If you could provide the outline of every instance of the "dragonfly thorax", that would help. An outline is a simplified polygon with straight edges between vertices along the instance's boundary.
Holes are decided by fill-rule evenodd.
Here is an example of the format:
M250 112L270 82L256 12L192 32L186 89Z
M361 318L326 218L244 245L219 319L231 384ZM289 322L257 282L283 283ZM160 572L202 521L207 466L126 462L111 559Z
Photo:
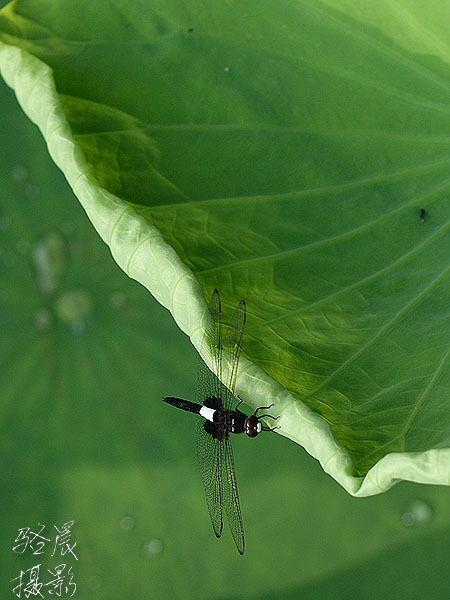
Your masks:
M222 432L216 431L218 435L213 437L228 438L228 433L236 433L234 434L244 433L251 437L255 437L262 431L262 426L257 416L255 415L248 416L238 410L230 410L224 409L223 404L221 399L213 397L208 397L204 402L199 414L212 423ZM211 426L206 429L210 430Z
M251 437L256 437L263 428L256 415L252 415L249 417L239 411L224 411L225 426L227 430L233 433L244 433Z

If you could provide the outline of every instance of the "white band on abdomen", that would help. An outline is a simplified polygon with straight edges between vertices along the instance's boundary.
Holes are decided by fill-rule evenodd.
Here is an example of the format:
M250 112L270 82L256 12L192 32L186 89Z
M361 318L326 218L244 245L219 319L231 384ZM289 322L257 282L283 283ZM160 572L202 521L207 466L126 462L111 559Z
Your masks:
M216 409L211 408L204 406L202 406L199 412L200 415L206 419L212 422L213 422L213 417L216 410Z

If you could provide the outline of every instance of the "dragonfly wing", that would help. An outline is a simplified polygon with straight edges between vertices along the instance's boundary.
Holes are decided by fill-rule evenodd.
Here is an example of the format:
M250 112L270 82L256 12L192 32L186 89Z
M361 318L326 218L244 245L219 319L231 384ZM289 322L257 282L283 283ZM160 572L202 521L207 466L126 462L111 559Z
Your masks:
M214 427L213 423L202 420L197 423L197 456L201 478L204 486L208 509L215 535L219 538L221 536L223 528L223 481L222 477L223 461L223 443L206 431L205 426Z
M224 381L226 388L224 402L224 409L231 409L236 380L243 335L246 319L246 303L242 299L234 312L223 343L224 348L223 351L224 359L227 363L226 375Z
M202 355L206 357L208 365L200 358L198 370L197 399L200 403L223 411L231 409L243 334L246 317L245 301L241 301L234 313L224 343L226 347L224 350L222 338L222 313L219 293L216 288L213 293L204 322L205 336L202 348ZM200 471L212 524L216 536L220 538L223 528L223 517L224 507L233 537L239 552L244 554L244 533L236 483L233 453L228 434L222 426L203 419L197 426L197 454ZM226 380L222 384L223 364L223 352L226 356Z
M222 383L222 318L220 298L218 290L215 288L203 322L205 334L201 348L201 353L208 360L210 369L201 357L199 357L197 381L197 401L202 404L208 398L222 398L224 394L224 387Z
M244 534L242 518L239 502L236 479L234 461L232 448L230 440L226 439L224 442L225 447L224 451L223 470L223 503L232 535L240 555L244 554L245 543L244 542Z

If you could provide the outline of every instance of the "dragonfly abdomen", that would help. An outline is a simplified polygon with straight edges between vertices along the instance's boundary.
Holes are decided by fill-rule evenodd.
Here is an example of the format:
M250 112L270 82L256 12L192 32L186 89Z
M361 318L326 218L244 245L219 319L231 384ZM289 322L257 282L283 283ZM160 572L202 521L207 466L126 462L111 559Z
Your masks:
M171 405L186 411L196 413L194 414L199 414L202 407L202 405L191 402L183 399L171 397L163 397L162 400L167 403Z

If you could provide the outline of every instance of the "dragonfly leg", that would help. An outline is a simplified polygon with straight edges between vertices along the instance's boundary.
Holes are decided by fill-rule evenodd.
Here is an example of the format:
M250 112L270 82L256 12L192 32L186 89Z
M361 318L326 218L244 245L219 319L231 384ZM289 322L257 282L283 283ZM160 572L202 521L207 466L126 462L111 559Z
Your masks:
M237 411L239 406L243 403L243 399L238 395L237 397L239 400L238 404L236 405L235 410Z
M269 414L257 415L258 411L266 409L270 409L273 405L273 402L271 405L267 406L259 407L254 411L253 416L257 416L258 418L258 419L266 417L268 417L274 420L278 419L280 417L274 417Z
M254 415L256 416L258 411L261 410L265 409L269 409L273 406L273 402L271 405L267 406L258 407L257 410L256 408L253 414Z
M276 426L272 428L264 425L262 425L262 430L264 431L275 432L276 429L278 429L280 428Z

